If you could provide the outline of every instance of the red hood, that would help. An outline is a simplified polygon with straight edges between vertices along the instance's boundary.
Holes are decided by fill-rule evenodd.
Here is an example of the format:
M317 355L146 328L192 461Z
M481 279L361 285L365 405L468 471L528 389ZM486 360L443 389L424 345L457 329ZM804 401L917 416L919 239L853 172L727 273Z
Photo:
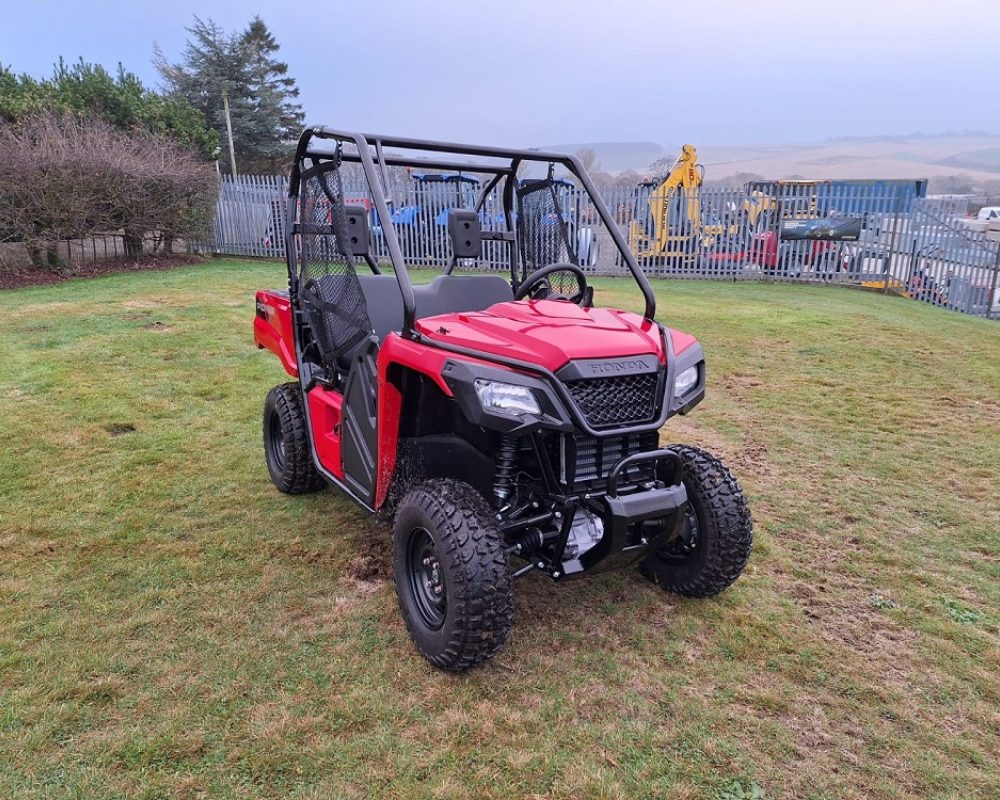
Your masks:
M424 336L479 351L536 363L552 371L558 370L571 360L654 354L663 363L665 358L658 326L633 313L605 308L584 309L564 301L540 300L497 303L484 311L438 315L417 320L415 328Z

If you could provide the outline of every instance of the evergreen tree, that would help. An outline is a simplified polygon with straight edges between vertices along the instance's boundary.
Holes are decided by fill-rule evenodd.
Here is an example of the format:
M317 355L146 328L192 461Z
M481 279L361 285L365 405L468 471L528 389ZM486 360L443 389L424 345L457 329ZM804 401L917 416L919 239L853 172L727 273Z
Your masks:
M37 80L27 75L16 76L11 70L0 66L0 121L19 123L45 110L71 113L78 118L94 118L102 120L120 130L132 132L146 131L163 135L198 153L205 158L214 158L218 147L218 136L206 123L204 116L179 95L164 96L144 86L138 77L119 65L117 75L113 76L102 66L87 63L81 60L69 66L60 58L50 79Z
M278 43L260 18L256 16L242 33L229 34L210 20L204 21L196 17L180 63L171 65L157 48L155 63L169 89L200 110L219 136L224 152L221 163L228 167L227 138L223 94L228 94L237 167L241 172L274 171L289 159L304 118L301 106L295 102L298 92L294 79L289 77L287 64L277 59Z

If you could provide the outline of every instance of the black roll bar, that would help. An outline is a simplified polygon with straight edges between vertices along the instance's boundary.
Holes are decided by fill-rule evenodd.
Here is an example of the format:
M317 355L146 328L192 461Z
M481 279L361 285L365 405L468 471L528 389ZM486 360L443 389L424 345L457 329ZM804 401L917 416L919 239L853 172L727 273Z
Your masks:
M537 150L490 147L370 134L353 133L322 126L305 128L299 139L289 181L289 222L293 219L298 196L302 162L306 157L329 158L334 154L308 150L312 139L332 140L340 144L355 144L358 153L341 153L344 160L361 164L373 198L402 297L404 309L403 336L414 339L415 297L380 179L370 152L371 143L375 145L381 170L385 165L410 166L475 171L513 177L520 162L529 161L560 164L580 181L644 297L646 319L653 321L657 304L653 290L609 212L599 192L579 160L573 155ZM414 157L383 155L383 148L390 148L504 160L508 164L464 163L419 159ZM294 229L289 223L286 228L290 289L297 289L297 276L295 272Z

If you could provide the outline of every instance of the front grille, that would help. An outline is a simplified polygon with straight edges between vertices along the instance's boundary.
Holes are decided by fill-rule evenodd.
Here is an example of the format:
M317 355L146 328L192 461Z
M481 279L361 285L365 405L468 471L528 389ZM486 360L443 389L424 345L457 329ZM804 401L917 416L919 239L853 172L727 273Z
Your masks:
M562 436L563 451L561 455L562 478L565 483L586 483L599 480L603 481L617 462L628 455L656 449L658 445L658 433L653 431L602 438L582 436ZM647 464L629 470L624 477L626 482L641 479L637 473L643 470L652 470L651 466Z
M642 374L568 381L566 385L575 403L589 424L595 428L641 424L653 421L656 415L659 375L656 371Z

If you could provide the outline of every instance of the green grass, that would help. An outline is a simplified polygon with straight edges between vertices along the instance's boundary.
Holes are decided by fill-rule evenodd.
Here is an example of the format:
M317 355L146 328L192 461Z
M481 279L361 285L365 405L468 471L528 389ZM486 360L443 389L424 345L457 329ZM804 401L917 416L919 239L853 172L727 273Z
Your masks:
M387 530L330 491L299 498L282 497L269 483L258 439L264 392L284 377L275 358L252 347L253 289L283 283L278 264L219 262L200 267L125 275L0 294L0 798L812 798L997 798L1000 743L1000 326L895 298L823 287L660 283L660 318L700 336L709 360L709 397L692 415L666 426L664 439L702 444L726 457L750 495L758 537L745 577L718 599L693 602L661 593L630 570L557 586L533 575L519 583L515 627L509 646L491 665L459 677L432 670L411 648L384 571ZM635 307L639 298L620 281L601 280L598 298Z

